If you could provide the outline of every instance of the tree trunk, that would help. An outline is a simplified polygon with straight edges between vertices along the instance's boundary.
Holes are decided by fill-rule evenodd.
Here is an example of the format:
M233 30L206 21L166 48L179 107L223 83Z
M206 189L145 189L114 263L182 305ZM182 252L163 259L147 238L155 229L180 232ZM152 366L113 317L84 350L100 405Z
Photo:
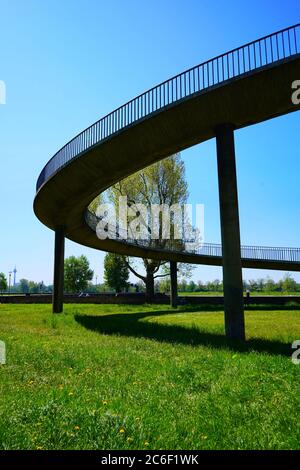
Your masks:
M146 298L147 302L152 302L154 297L154 275L152 271L148 270L147 271L145 283L146 285Z

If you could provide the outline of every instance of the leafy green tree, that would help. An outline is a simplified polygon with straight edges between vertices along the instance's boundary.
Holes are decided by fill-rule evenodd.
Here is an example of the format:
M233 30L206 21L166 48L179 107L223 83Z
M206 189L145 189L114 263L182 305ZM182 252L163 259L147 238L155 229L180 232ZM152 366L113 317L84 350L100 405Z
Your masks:
M295 280L293 278L290 273L286 273L284 276L283 280L281 281L282 289L285 292L293 292L297 290L297 284Z
M119 182L108 190L107 195L108 199L118 208L119 196L127 196L127 200L130 207L134 208L136 204L143 204L149 208L153 204L161 205L166 204L170 206L174 204L182 204L186 203L188 193L186 180L184 163L178 153L150 166L142 170ZM145 274L139 273L136 268L132 259L128 258L126 259L129 270L137 277L145 283L146 289L146 295L150 301L154 295L154 283L156 278L168 276L167 272L162 274L158 271L166 262L144 258L143 262ZM178 245L179 249L184 249L184 244L179 240L172 239L172 241L161 237L161 230L162 226L160 217L159 228L159 239L149 239L147 243L149 247L164 249L168 247L171 243L173 247ZM146 231L151 235L151 229L145 220ZM170 225L171 239L174 232L174 223ZM93 202L91 206L91 210L95 211L95 203Z
M272 279L269 277L267 277L264 282L264 284L263 291L268 292L272 292L276 290L276 284L273 279Z
M197 291L200 292L206 291L206 287L204 283L203 282L199 280L197 283Z
M128 287L129 270L127 262L125 256L120 255L113 253L106 253L104 261L104 278L107 285L111 288L116 290L116 292L120 292L124 289Z
M28 283L29 291L30 293L35 294L40 293L41 283L38 283L33 281L29 281Z
M184 277L178 284L178 290L181 292L187 292L187 281Z
M190 292L194 292L196 287L196 285L194 281L192 280L191 280L188 285L187 287L187 291Z
M29 293L29 281L26 279L20 279L19 283L20 291L20 292L24 294Z
M64 265L65 270L64 277L64 288L66 292L73 293L78 293L85 290L88 286L89 281L91 281L93 277L93 272L90 268L88 259L83 254L79 257L71 256L66 259Z
M165 293L170 292L171 287L170 276L169 276L164 279L162 279L159 283L159 290L161 293ZM179 284L178 285L179 287Z
M2 271L0 274L0 292L2 293L7 290L7 280L4 273Z
M222 292L223 288L222 282L218 279L213 280L215 281L211 281L211 290L214 292Z
M256 280L251 279L250 281L249 279L247 286L245 287L251 290L249 291L257 291L258 289L258 285Z

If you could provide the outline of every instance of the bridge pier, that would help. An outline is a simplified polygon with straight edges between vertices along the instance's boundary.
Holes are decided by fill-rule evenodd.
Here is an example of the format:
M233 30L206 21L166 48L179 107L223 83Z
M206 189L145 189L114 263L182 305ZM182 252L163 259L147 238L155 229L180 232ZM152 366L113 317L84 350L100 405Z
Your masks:
M52 309L53 313L61 313L63 310L63 300L64 278L64 251L65 243L64 232L64 228L61 226L56 228L55 233L55 239L54 262L54 275L53 288L52 305Z
M230 124L224 124L216 128L217 159L218 169L219 195L220 213L222 247L223 269L224 301L225 325L225 332L227 337L233 339L244 340L245 336L243 292L241 254L238 199L235 156L234 135L234 127Z
M177 262L173 261L170 261L170 274L171 288L170 303L171 307L176 308L177 308Z

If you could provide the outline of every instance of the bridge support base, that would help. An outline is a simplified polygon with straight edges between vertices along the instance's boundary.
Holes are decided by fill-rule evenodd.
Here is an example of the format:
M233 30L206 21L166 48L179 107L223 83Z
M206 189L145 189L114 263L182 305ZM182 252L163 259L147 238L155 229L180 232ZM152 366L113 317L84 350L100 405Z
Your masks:
M170 274L171 288L170 303L171 307L176 308L177 308L177 263L174 261L170 261Z
M64 248L65 244L64 233L64 227L58 227L55 231L55 239L54 262L54 279L53 286L52 309L53 313L61 313L63 310L63 298L64 276Z
M234 127L228 123L218 127L216 131L217 154L218 170L219 194L222 247L223 267L224 302L225 322L225 333L228 338L232 339L245 340L245 334L242 272L238 200L235 156L234 135Z

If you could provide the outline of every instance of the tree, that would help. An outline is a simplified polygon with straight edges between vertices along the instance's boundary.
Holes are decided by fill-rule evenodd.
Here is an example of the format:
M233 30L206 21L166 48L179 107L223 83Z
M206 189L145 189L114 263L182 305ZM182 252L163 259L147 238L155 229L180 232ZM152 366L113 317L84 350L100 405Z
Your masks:
M194 281L192 280L188 283L187 288L187 292L194 292L196 287L196 285Z
M164 279L162 279L159 283L159 291L162 293L170 292L171 286L170 278L169 276Z
M161 205L165 204L170 207L174 204L182 205L186 202L188 194L184 163L178 153L150 166L143 170L119 182L108 190L107 194L109 201L113 203L117 209L120 196L127 196L128 206L132 209L138 204L142 204L150 209L151 205L156 204ZM168 276L168 273L159 273L160 269L166 262L146 258L142 260L145 270L145 274L139 273L136 268L132 259L128 258L126 260L128 268L133 274L144 282L146 287L146 294L149 301L154 297L154 283L156 278ZM161 216L160 214L159 223L159 239L147 238L147 246L150 248L157 248L161 249L170 248L184 249L184 243L180 240L174 238L170 240L161 236L162 231ZM147 233L151 236L151 229L147 222L145 222ZM170 228L171 238L174 233L174 221Z
M116 290L116 292L120 292L124 289L128 287L129 270L127 262L125 256L120 255L113 253L106 253L104 261L104 277L105 281L109 287Z
M19 283L20 287L20 292L24 294L29 293L29 281L26 279L20 279Z
M66 292L74 293L78 293L85 290L88 285L88 281L92 280L94 273L90 268L88 259L83 254L79 257L71 256L66 259L64 265L65 270L64 277L64 287Z
M281 281L282 289L285 292L292 292L297 290L297 284L295 280L293 278L290 273L286 273L284 276L283 280Z
M204 283L200 280L197 283L197 291L199 292L206 291L206 287Z
M276 290L276 284L272 278L268 277L265 279L263 290L266 292L272 292Z
M0 274L0 292L2 293L7 290L7 280L4 273L2 271Z
M29 292L35 294L39 293L40 285L39 283L32 281L30 281L28 282Z
M187 292L187 281L186 279L182 279L179 283L178 286L178 290L182 292Z

